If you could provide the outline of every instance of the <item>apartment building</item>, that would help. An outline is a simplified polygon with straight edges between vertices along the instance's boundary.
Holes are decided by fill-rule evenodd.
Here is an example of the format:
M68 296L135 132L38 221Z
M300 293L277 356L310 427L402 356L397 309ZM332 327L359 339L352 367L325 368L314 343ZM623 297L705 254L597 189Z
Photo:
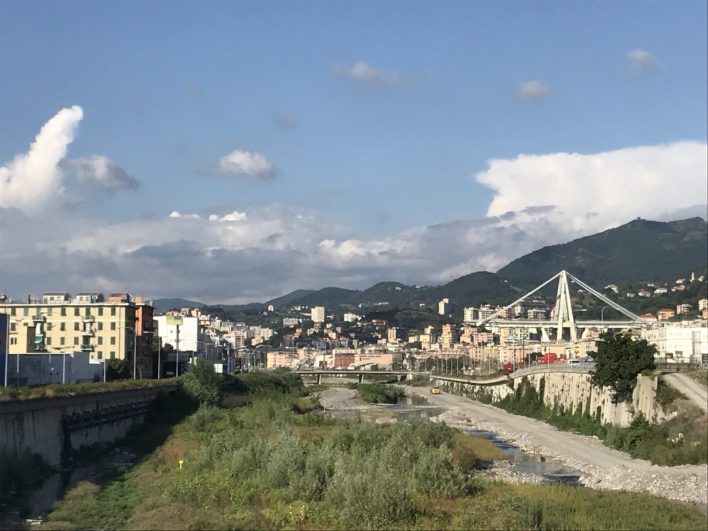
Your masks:
M99 293L81 293L72 298L68 293L45 293L41 298L18 302L0 302L0 312L10 316L9 354L76 352L88 352L91 359L99 360L110 359L132 359L134 347L137 352L138 367L143 377L150 376L152 369L151 352L152 334L154 334L151 305L144 303L139 298L134 302L127 293L113 294L106 299Z

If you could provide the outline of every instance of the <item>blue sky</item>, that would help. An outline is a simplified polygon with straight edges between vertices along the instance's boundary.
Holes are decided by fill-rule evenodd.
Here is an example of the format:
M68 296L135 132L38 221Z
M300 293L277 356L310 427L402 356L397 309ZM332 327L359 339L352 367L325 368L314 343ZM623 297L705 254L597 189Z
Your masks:
M140 184L81 202L81 216L107 225L164 217L174 211L200 214L256 211L270 206L312 212L342 229L330 239L375 242L414 228L460 220L486 219L494 196L505 192L478 183L475 176L488 170L489 159L514 160L519 154L596 153L684 141L706 142L706 2L658 2L351 2L1 1L0 11L0 164L9 165L16 155L25 153L41 127L61 109L78 105L84 112L66 157L77 159L100 153ZM268 178L215 171L221 158L236 149L263 155L275 170ZM522 83L538 83L526 98L520 96ZM679 198L665 210L694 206ZM367 67L359 77L353 73L357 62ZM551 188L544 205L558 201ZM528 177L528 187L538 188L537 177ZM379 277L372 275L351 282L365 283ZM511 203L515 210L539 205Z

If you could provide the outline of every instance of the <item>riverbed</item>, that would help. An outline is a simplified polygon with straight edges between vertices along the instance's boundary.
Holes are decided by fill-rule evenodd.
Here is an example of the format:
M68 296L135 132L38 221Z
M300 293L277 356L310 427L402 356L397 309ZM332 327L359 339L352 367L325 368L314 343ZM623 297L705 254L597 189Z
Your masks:
M561 483L571 485L580 485L581 472L543 455L528 452L492 431L463 426L462 431L471 435L487 439L499 449L504 459L490 464L479 473L506 482L544 484ZM422 404L409 398L399 404L370 404L358 398L355 390L339 387L332 387L318 394L327 414L342 418L359 416L378 423L402 421L420 418L436 421L447 412L447 408L432 404Z

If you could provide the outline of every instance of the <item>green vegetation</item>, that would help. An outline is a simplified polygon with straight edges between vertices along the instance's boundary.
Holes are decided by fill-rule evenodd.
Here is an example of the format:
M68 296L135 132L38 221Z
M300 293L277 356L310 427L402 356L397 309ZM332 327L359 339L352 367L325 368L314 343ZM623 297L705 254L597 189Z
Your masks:
M545 379L541 378L538 390L524 377L514 393L493 404L511 413L527 416L546 422L559 429L587 435L597 436L608 446L627 452L633 457L648 460L658 465L701 464L708 462L708 425L704 416L698 418L689 411L680 411L675 418L658 425L649 424L643 416L637 416L629 427L624 428L602 423L599 411L590 412L590 401L573 411L564 411L559 408L551 408L544 404ZM491 393L466 394L470 398L486 403L492 403ZM448 384L443 386L446 391L454 392L455 388Z
M61 396L69 396L82 394L133 389L138 389L166 385L173 385L181 381L177 378L164 378L160 380L117 380L105 382L88 382L72 384L54 384L39 386L10 386L6 388L0 388L0 401L21 399L20 400Z
M136 528L141 529L274 529L285 528L312 529L404 529L575 528L579 529L616 528L705 529L705 517L684 505L639 494L597 492L579 488L556 486L517 487L493 483L477 478L474 471L480 461L499 458L498 451L487 441L476 439L446 426L422 421L381 425L363 421L335 419L312 413L297 414L294 407L306 391L297 377L252 373L222 387L249 394L252 404L236 408L203 407L173 427L170 437L132 470L123 472L100 485L85 482L76 486L57 505L45 527L52 529Z
M0 451L0 526L2 524L4 517L15 511L22 517L25 508L21 506L32 491L39 487L42 483L54 470L47 465L41 457L26 451L19 454L11 454L6 451Z
M405 380L401 383L408 386L419 387L424 387L430 385L430 376L423 374L415 374L411 380Z
M197 401L200 405L209 406L215 406L219 405L221 401L220 378L216 373L212 364L201 358L197 358L196 361L189 371L183 377L182 384L186 393Z
M657 385L656 400L664 409L678 399L688 399L685 395L678 390L666 384L663 380L659 379Z
M645 340L633 340L629 334L617 334L609 331L602 334L597 345L598 349L595 355L596 364L592 373L592 384L599 386L608 386L615 390L615 402L622 402L631 396L637 381L637 377L642 371L654 369L654 356L657 351L656 347Z
M564 268L593 286L603 286L609 283L623 284L640 281L673 281L694 271L698 274L705 270L706 257L708 253L708 226L705 220L697 218L667 223L638 219L616 228L560 245L545 247L513 261L498 271L498 275L515 285L529 288L539 284Z
M377 403L396 404L401 399L405 397L405 393L402 387L377 383L367 384L362 383L356 386L360 397L364 400L371 403Z

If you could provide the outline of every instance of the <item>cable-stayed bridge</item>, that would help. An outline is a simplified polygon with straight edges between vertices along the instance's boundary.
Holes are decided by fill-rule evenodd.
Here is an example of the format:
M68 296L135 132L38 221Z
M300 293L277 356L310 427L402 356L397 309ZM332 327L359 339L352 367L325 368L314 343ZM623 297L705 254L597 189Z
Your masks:
M589 330L641 328L649 325L649 323L596 290L567 271L563 270L513 302L476 322L478 328L488 325L498 327L537 329L541 331L542 341L550 341L550 332L555 331L555 337L557 342L563 341L566 336L573 342L583 338ZM558 281L555 302L550 319L509 319L500 315L507 316L509 310L522 303L556 280ZM611 308L623 315L625 319L580 320L575 318L570 291L570 283L604 303L602 315L605 308Z

